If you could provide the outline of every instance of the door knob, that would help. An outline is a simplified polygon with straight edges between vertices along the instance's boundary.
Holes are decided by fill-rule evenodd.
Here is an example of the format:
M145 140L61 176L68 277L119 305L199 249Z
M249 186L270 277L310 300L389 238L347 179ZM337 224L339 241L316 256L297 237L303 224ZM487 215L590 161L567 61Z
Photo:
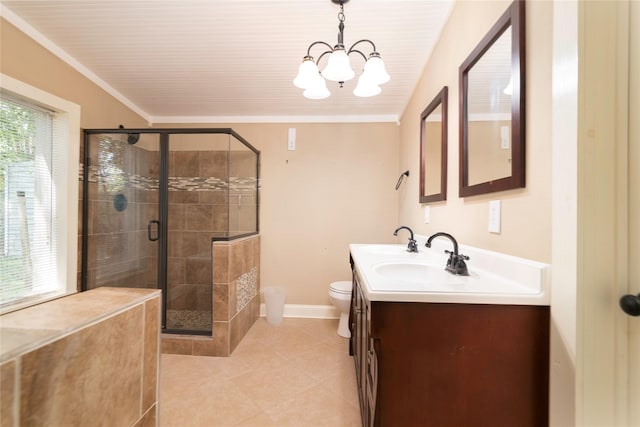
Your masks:
M640 316L640 294L634 295L629 294L621 297L619 303L622 310L627 314L631 316Z

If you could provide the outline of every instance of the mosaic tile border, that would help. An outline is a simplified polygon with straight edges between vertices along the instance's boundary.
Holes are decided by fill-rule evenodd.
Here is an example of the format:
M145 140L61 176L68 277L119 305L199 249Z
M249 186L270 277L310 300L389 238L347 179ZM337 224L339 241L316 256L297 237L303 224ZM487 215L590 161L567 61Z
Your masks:
M236 284L237 299L236 300L236 313L241 311L257 294L257 267L252 267L248 272L243 274L237 279Z
M260 188L260 180L254 177L229 177L228 181L224 179L211 177L169 177L168 187L169 191L248 191ZM136 190L158 190L159 186L158 179L135 174L120 173L110 174L100 173L97 166L89 166L89 182L101 184L116 180L120 186L127 185ZM83 177L83 166L81 163L79 171L79 180L82 181Z

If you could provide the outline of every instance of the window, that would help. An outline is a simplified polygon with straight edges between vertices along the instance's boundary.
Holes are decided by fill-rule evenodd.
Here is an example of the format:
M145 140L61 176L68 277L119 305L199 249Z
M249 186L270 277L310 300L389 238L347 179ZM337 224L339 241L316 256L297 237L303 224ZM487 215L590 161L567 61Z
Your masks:
M6 312L77 291L77 246L79 135L79 107L1 74L2 84L0 102L0 312Z

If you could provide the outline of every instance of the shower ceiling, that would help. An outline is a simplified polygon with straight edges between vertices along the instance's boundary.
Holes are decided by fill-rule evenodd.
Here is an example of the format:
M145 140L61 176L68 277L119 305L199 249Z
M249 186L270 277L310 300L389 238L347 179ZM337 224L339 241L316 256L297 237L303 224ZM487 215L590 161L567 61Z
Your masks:
M135 0L14 1L1 0L3 17L56 53L153 123L277 121L396 121L402 113L453 6L454 0L353 0L345 4L345 44L349 45L362 38L373 39L391 77L380 95L372 98L359 98L352 95L357 78L345 83L343 90L336 84L328 85L332 95L323 101L305 99L292 82L309 43L320 39L334 45L337 40L337 14L340 8L328 0ZM364 64L354 55L351 66L357 71Z

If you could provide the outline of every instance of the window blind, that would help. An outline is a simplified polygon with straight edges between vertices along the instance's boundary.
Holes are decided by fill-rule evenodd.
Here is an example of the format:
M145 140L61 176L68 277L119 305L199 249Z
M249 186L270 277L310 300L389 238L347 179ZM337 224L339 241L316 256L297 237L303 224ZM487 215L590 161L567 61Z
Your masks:
M65 170L61 155L55 151L57 134L64 133L64 123L59 123L55 113L19 99L14 99L3 94L0 104L0 229L0 304L4 305L17 300L57 290L57 256L56 247L62 219L56 217L56 175L64 174Z

